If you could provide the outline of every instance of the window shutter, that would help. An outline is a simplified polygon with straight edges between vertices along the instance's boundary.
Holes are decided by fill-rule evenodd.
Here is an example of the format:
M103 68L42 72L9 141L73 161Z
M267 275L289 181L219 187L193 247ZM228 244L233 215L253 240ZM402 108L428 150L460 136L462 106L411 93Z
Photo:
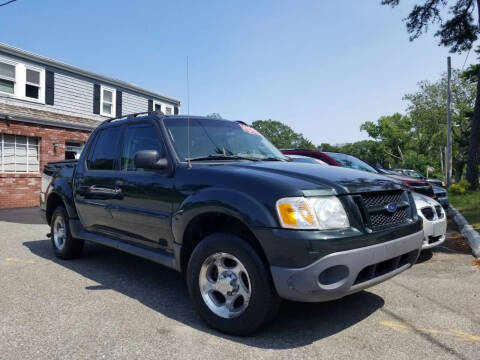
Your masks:
M47 70L45 74L46 75L45 80L45 103L48 105L54 105L54 73L51 71Z
M175 106L174 109L174 114L177 115L179 114L179 111L178 106Z
M121 117L122 115L122 91L118 91L117 89L116 94L116 112L115 116L117 117Z
M148 102L148 112L153 112L153 100L149 99Z
M100 114L100 85L98 84L94 84L93 103L93 113L96 114Z

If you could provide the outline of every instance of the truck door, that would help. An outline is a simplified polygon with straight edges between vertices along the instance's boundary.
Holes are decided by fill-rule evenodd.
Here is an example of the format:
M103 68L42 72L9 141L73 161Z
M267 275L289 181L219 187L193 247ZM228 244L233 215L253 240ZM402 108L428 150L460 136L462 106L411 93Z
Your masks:
M142 150L156 150L164 157L166 153L165 146L159 129L153 121L140 121L135 123L127 124L124 133L120 161L120 171L116 181L122 192L122 198L111 199L114 224L119 238L140 243L144 245L161 248L169 248L173 243L171 228L173 178L169 171L149 170L136 168L134 162L135 153Z
M110 209L110 201L121 196L121 190L115 182L116 176L118 173L119 161L119 148L120 142L121 126L106 127L98 132L90 148L86 161L78 164L78 168L74 179L75 197L75 203L81 222L87 230L105 233L112 224L112 217Z

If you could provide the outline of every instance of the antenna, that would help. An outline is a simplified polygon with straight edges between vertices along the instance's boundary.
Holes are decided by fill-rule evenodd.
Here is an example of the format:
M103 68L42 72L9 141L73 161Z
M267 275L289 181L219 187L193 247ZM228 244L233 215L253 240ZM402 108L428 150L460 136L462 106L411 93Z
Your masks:
M190 117L189 119L190 113L190 98L189 77L189 58L187 54L186 63L186 70L187 90L187 167L191 169L190 154Z

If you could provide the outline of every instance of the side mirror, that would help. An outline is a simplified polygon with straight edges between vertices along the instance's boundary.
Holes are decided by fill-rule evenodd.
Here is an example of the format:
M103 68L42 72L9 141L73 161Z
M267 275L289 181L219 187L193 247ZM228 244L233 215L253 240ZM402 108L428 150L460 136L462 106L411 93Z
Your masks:
M160 170L168 168L169 163L167 158L162 158L157 150L143 150L135 153L134 158L134 164L136 168L140 168L154 170Z

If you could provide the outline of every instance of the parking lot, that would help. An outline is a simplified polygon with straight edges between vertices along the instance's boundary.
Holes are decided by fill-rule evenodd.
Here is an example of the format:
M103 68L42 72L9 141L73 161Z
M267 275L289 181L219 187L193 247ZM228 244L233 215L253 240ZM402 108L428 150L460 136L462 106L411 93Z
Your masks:
M472 258L460 236L450 223L447 246L423 253L417 265L389 281L338 301L318 304L284 303L277 319L268 327L253 336L242 338L226 336L205 326L190 304L181 275L153 263L97 245L87 244L82 258L70 261L60 261L53 257L50 241L46 236L49 227L41 223L36 209L0 210L0 359L83 359L138 358L147 359L170 358L194 359L203 358L244 358L261 359L298 358L401 359L424 358L447 359L478 359L480 350L480 270L472 264Z

